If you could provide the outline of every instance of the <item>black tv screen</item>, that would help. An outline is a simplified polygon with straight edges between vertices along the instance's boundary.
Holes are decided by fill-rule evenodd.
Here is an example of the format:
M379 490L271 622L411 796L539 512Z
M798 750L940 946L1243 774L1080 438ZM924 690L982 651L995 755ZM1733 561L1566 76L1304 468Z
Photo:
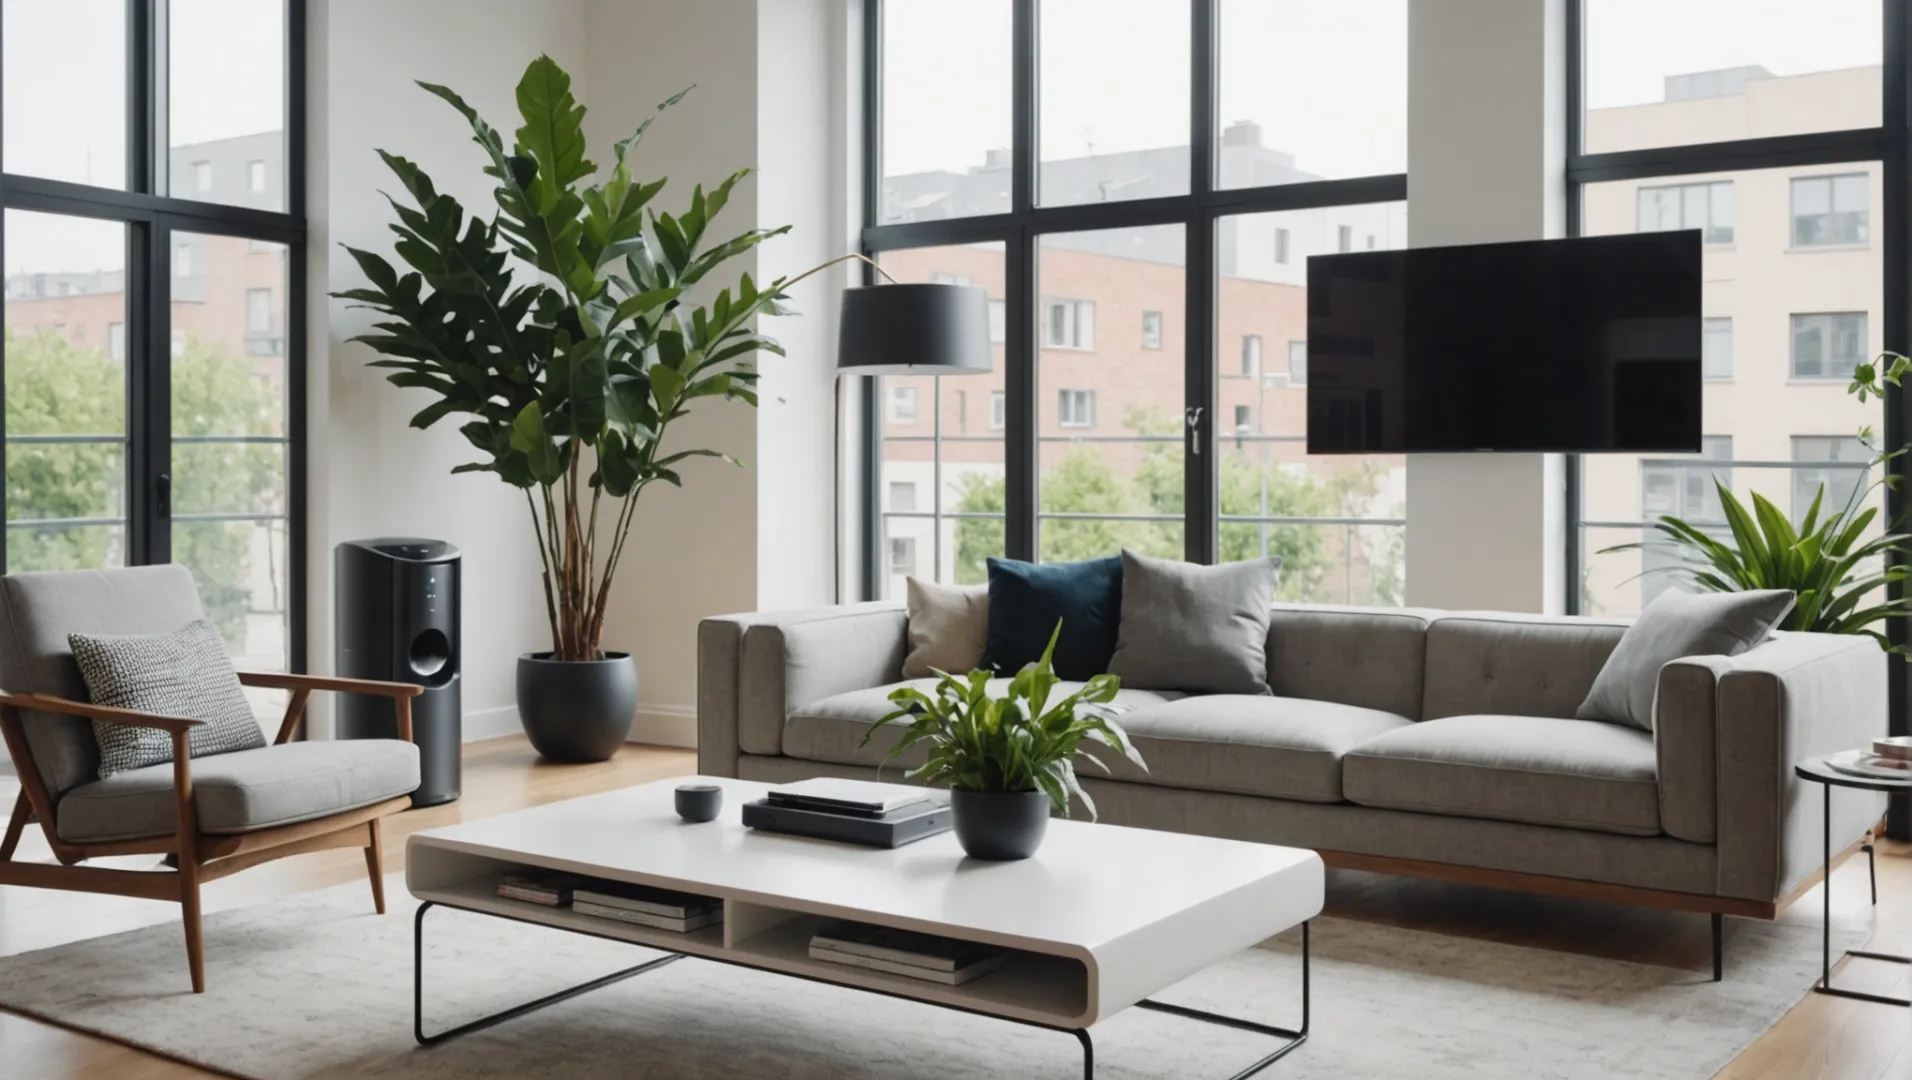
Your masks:
M1307 447L1310 454L1502 451L1553 452L1698 452L1701 447L1701 233L1689 231L1337 254L1308 259L1308 326Z

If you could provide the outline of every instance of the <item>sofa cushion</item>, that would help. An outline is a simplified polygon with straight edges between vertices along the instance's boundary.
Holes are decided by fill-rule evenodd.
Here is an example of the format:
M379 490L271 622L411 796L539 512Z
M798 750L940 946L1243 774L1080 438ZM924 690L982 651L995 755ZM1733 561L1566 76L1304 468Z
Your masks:
M1689 593L1669 589L1653 600L1627 630L1605 663L1576 715L1579 719L1612 721L1648 731L1654 728L1654 705L1661 669L1670 662L1691 656L1739 654L1762 642L1793 607L1796 595L1790 590L1756 590L1728 593Z
M1626 629L1624 622L1497 613L1473 613L1436 618L1427 628L1424 696L1420 720L1463 715L1499 715L1572 718Z
M1145 771L1094 744L1089 749L1109 765L1112 778L1163 786L1258 795L1315 802L1341 802L1343 754L1382 733L1412 726L1413 722L1397 714L1314 700L1263 696L1215 695L1187 698L1134 711L1119 718L1149 768ZM1102 774L1092 765L1077 769L1083 777Z
M1427 625L1433 613L1410 609L1369 609L1332 606L1278 604L1273 608L1267 641L1268 681L1274 695L1343 703L1416 719L1420 719Z
M415 745L395 739L296 742L192 759L191 774L194 804L200 831L215 834L241 833L323 817L410 793L419 783L419 755ZM65 841L98 843L173 834L176 822L172 763L128 770L73 789L59 801L56 812L58 834Z
M1117 642L1121 609L1122 559L1117 555L1099 559L1046 565L994 557L988 559L988 637L981 666L1008 677L1040 658L1061 622L1052 660L1054 672L1063 679L1084 680L1107 672Z
M1267 694L1267 637L1271 606L1280 573L1281 559L1268 557L1208 566L1155 558L1124 550L1119 638L1108 670L1129 687L1221 694Z
M936 670L962 675L980 667L988 633L988 585L961 586L940 584L911 577L906 578L908 623L907 630L909 651L902 664L903 678L932 678Z
M787 722L782 740L784 756L825 763L876 765L886 762L886 756L907 726L895 721L862 749L857 747L870 725L896 708L887 695L900 687L908 686L933 695L937 679L916 679L840 694L795 710ZM1117 722L1127 724L1131 713L1178 698L1177 693L1121 689L1113 703L1123 711ZM925 749L919 746L889 762L899 768L913 768L924 760ZM1052 694L1052 701L1082 688L1083 682L1059 682ZM1006 693L1010 679L999 678L988 681L989 693L998 696Z
M1643 731L1603 722L1503 715L1466 715L1426 721L1380 734L1347 753L1343 765L1343 789L1347 800L1367 806L1587 829L1630 835L1653 835L1661 833L1653 738Z

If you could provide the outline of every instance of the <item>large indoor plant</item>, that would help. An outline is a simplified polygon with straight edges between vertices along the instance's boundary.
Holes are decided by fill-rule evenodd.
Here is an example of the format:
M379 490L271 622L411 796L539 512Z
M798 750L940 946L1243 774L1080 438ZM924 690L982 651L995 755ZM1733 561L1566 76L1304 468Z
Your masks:
M874 723L859 745L867 745L879 729L895 721L909 724L888 756L893 757L920 743L928 745L928 759L907 774L928 784L948 784L957 836L968 855L984 859L1020 859L1033 854L1042 840L1051 809L1067 814L1072 796L1081 800L1093 820L1096 808L1077 780L1074 762L1079 755L1106 771L1106 764L1085 751L1085 743L1103 744L1145 770L1146 765L1107 707L1121 686L1114 675L1098 674L1072 693L1057 696L1059 681L1050 663L1062 627L1059 622L1039 660L1027 665L1010 680L1003 697L991 696L989 685L993 672L978 669L960 677L939 671L932 693L905 686L888 695L897 708Z
M1907 449L1882 449L1869 427L1862 427L1857 437L1871 452L1866 483L1856 485L1841 505L1826 505L1827 485L1821 483L1809 507L1796 524L1767 497L1752 491L1749 508L1718 476L1712 477L1730 537L1717 537L1685 519L1666 514L1652 524L1656 538L1601 549L1601 554L1629 550L1657 550L1671 555L1673 563L1644 572L1671 574L1703 591L1790 590L1798 597L1779 629L1867 635L1892 648L1880 624L1912 613L1912 597L1880 597L1877 591L1912 574L1912 536L1903 531L1903 519L1886 522L1877 536L1867 535L1880 510L1867 504L1873 491L1898 483L1887 466ZM1873 362L1859 365L1847 390L1862 404L1870 398L1883 398L1885 385L1900 386L1912 359L1888 351Z
M533 744L546 757L562 760L603 759L625 739L636 707L637 673L629 654L602 650L605 614L642 491L658 480L681 486L680 469L693 457L726 457L712 448L664 448L668 430L700 398L756 403L754 354L782 350L754 327L757 316L780 314L784 277L758 286L747 273L720 289L710 279L722 264L789 228L752 229L712 244L705 233L746 172L738 171L707 192L699 185L677 215L650 208L666 182L635 179L628 158L654 118L685 95L673 96L615 147L604 173L589 159L568 74L546 56L527 67L515 93L522 123L510 144L453 90L420 82L465 117L485 158L496 211L471 215L410 160L379 151L411 200L393 199L397 256L411 269L402 275L377 253L347 247L368 284L336 294L378 312L376 330L353 339L377 349L394 385L428 390L437 398L410 421L424 429L454 415L466 418L459 431L479 455L453 472L490 472L524 493L541 556L552 649L519 658L518 707Z

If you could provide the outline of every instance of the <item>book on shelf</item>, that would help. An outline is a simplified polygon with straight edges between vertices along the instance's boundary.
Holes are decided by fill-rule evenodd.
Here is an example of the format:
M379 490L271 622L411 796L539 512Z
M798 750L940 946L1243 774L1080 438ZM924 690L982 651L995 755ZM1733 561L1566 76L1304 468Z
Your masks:
M696 930L721 923L723 918L721 906L697 911L685 917L664 916L617 906L606 905L575 898L571 908L576 913L609 919L634 925L682 933Z
M773 788L765 796L771 804L823 812L868 817L878 817L930 802L930 796L923 790L873 782L830 778L815 778Z
M574 890L586 880L566 873L528 871L506 874L498 880L496 890L499 897L553 907L567 906L571 902Z
M946 985L962 985L996 970L1006 964L1011 954L1006 950L996 949L989 955L973 959L964 966L947 971L829 948L813 940L807 952L811 959L886 973Z
M721 908L722 901L718 898L667 889L613 881L590 880L580 884L573 892L573 905L583 903L675 919L684 919L708 910Z
M843 953L848 953L945 972L964 968L972 963L1004 951L995 946L895 928L841 920L816 931L811 940L812 945Z

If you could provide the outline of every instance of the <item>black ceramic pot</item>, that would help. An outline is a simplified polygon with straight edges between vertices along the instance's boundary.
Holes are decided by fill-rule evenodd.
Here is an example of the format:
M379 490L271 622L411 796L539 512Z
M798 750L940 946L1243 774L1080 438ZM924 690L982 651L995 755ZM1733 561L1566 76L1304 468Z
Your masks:
M639 685L637 668L628 653L606 652L599 661L555 661L548 652L522 655L518 661L516 682L518 711L525 731L537 753L554 762L594 762L608 760L626 740L633 724Z
M1027 858L1034 854L1042 842L1050 815L1051 803L1049 797L1039 790L1024 792L979 792L951 790L954 830L963 849L972 858L991 860L1013 860Z

